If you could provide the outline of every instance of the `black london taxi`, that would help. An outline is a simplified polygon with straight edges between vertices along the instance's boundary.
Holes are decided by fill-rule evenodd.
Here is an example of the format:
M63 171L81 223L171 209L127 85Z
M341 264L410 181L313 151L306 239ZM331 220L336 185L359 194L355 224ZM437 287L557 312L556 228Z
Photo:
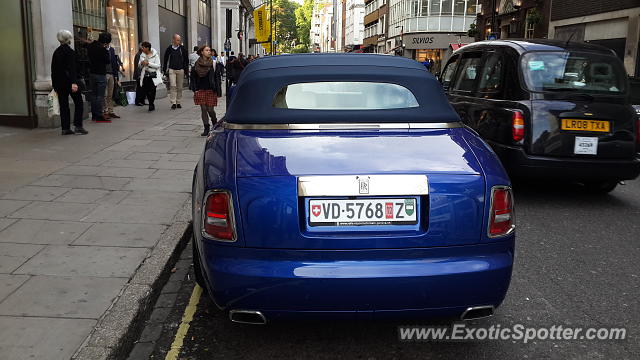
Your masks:
M442 74L441 81L449 100L465 124L478 132L495 151L512 178L562 180L581 183L591 192L611 192L621 180L635 179L640 173L640 160L637 153L640 148L638 116L631 104L629 79L620 60L607 48L592 44L554 40L500 40L496 41L483 41L467 45L455 52L448 61Z

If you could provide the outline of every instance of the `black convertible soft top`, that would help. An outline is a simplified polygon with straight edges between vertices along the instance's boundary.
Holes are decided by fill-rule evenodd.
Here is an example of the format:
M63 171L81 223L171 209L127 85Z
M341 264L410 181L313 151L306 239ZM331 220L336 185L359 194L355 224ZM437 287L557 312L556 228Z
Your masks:
M268 57L257 60L249 64L242 73L234 92L225 117L225 122L240 124L275 124L400 122L404 123L445 122L459 121L459 117L452 108L444 94L441 84L419 63L413 60L401 57L369 54L297 54ZM273 104L274 97L284 86L297 83L318 82L332 82L330 81L371 82L390 83L400 85L410 90L420 106L411 108L372 110L318 110L275 108Z

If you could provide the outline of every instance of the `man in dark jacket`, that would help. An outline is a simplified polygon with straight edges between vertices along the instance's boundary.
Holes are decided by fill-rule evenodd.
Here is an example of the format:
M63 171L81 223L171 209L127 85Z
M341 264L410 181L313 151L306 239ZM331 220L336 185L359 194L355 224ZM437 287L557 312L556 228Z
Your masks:
M56 36L61 45L53 52L51 67L51 71L52 85L57 94L60 107L60 115L61 119L62 135L79 134L83 135L88 133L83 127L82 121L83 113L83 101L80 90L78 86L78 80L76 68L76 56L75 51L69 46L74 36L69 30L60 30ZM75 105L74 116L74 123L75 131L70 129L70 118L69 97L70 95Z
M164 56L163 69L163 73L167 74L167 67L170 86L169 97L172 104L171 109L181 108L181 102L183 87L183 82L185 74L188 73L189 61L188 52L181 43L181 37L177 34L173 35L172 43L166 50Z
M111 41L111 34L107 33L101 33L97 41L93 41L88 47L88 56L90 64L90 76L92 95L91 106L92 120L98 122L112 122L108 119L103 116L104 98L106 87L106 78L107 68L110 64L110 57L106 47Z

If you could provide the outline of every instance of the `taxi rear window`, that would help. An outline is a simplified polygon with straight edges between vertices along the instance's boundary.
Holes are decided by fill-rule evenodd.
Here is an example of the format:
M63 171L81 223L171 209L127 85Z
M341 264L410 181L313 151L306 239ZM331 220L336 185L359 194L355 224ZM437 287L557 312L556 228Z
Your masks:
M377 82L310 82L306 83L297 83L286 85L276 93L272 104L274 108L313 110L377 110L411 108L419 107L416 97L409 89L397 84Z

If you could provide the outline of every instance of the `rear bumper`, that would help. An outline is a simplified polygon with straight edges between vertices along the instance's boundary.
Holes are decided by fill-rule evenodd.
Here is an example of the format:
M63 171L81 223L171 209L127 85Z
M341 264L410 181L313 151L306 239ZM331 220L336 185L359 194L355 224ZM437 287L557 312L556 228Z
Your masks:
M520 147L514 147L493 143L491 145L511 177L542 178L554 178L575 181L631 180L637 178L640 174L640 159L621 160L576 158L565 158L538 156L529 155Z
M451 247L389 250L275 250L231 247L204 241L201 245L204 271L210 293L217 305L226 310L236 309L261 311L268 318L293 318L334 317L385 318L459 316L467 307L485 305L499 306L506 294L510 281L513 261L514 239L512 235L508 240L494 243Z

